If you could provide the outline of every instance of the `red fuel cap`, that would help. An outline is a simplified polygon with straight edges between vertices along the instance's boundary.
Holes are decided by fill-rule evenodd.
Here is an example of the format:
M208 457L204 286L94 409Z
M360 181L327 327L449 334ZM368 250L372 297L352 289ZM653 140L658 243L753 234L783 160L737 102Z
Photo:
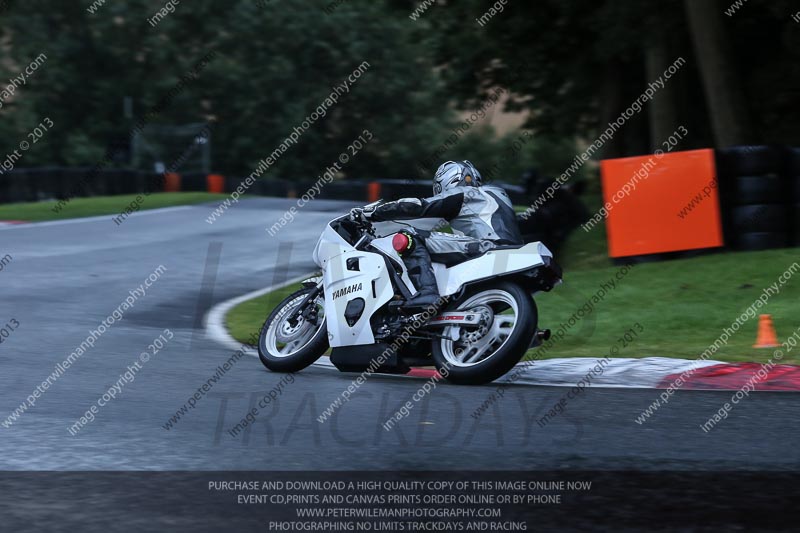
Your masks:
M398 253L402 253L408 250L410 242L408 236L403 233L398 233L394 235L392 242L393 247Z

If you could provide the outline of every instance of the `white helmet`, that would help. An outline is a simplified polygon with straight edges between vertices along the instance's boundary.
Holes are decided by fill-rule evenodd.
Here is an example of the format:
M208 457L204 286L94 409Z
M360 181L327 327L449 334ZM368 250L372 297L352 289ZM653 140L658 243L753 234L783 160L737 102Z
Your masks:
M439 166L435 174L433 188L434 196L457 187L468 186L478 187L482 185L482 178L479 172L470 161L466 160L460 162L448 161Z

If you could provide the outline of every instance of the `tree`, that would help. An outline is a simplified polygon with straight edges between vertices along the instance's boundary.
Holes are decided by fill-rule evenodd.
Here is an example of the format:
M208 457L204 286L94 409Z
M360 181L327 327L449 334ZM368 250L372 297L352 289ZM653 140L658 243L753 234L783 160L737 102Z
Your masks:
M720 3L715 1L702 2L685 0L685 4L697 57L700 64L703 84L710 111L715 140L718 146L726 146L749 143L755 140L754 132L749 115L749 110L728 41L725 29L722 24Z
M3 28L11 61L2 75L12 75L43 50L49 59L14 102L1 110L3 124L13 124L13 132L3 139L9 147L45 115L57 123L41 146L27 154L25 164L96 164L95 156L129 135L130 130L147 115L149 124L211 122L215 170L244 176L277 148L360 65L368 65L357 79L271 168L265 175L313 181L367 128L375 138L342 168L348 176L408 178L419 156L442 138L454 116L447 104L449 98L431 60L433 35L425 33L382 3L344 3L328 14L319 2L304 0L282 3L239 2L229 5L209 0L182 3L154 27L147 22L156 9L150 1L108 2L92 15L79 3L34 0L14 5ZM135 116L133 122L123 119L123 98L132 97ZM185 82L198 61L213 51L209 64Z

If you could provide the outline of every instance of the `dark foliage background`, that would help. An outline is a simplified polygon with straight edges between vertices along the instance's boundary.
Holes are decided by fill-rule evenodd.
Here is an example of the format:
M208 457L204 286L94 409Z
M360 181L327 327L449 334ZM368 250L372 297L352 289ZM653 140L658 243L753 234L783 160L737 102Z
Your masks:
M514 92L508 109L530 111L526 125L534 138L509 160L500 154L520 133L501 138L485 127L474 126L443 158L469 158L485 168L500 163L502 180L516 180L522 169L533 164L550 174L561 173L578 150L579 142L591 140L644 90L651 78L681 55L688 63L657 98L606 147L603 156L635 155L651 150L680 124L693 133L685 148L751 143L800 144L800 25L791 18L798 7L788 0L748 1L732 17L725 14L729 1L663 0L659 2L576 0L512 0L482 28L476 21L494 2L471 0L437 2L413 22L409 17L419 2L346 0L329 9L320 0L248 1L185 0L153 29L147 21L165 2L149 0L109 1L90 14L89 1L11 0L0 14L0 87L42 52L47 61L0 111L0 154L8 153L46 116L57 124L25 157L24 165L94 165L114 146L124 145L135 120L124 118L123 99L130 96L136 118L159 102L204 55L215 51L214 59L152 121L167 125L209 121L213 126L213 168L219 172L245 176L285 138L358 65L367 60L371 67L344 98L269 170L268 177L316 177L366 127L376 139L346 166L346 175L357 178L418 178L417 163L448 138L461 113L480 106L488 91L501 85Z

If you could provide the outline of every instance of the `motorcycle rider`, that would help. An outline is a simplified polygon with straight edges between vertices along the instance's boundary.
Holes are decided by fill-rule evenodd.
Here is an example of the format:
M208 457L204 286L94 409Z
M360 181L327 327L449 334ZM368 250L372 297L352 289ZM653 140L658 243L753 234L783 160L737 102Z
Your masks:
M401 232L408 240L407 246L400 252L408 271L409 277L418 291L407 304L408 307L426 307L435 304L439 297L438 289L432 266L432 260L449 266L480 255L500 245L523 245L512 203L506 192L500 187L483 185L480 173L471 162L465 160L459 162L447 161L437 169L433 182L433 197L423 199L406 198L369 208L356 208L351 211L351 218L363 217L374 222L428 218L443 218L449 222L454 234L411 229Z

